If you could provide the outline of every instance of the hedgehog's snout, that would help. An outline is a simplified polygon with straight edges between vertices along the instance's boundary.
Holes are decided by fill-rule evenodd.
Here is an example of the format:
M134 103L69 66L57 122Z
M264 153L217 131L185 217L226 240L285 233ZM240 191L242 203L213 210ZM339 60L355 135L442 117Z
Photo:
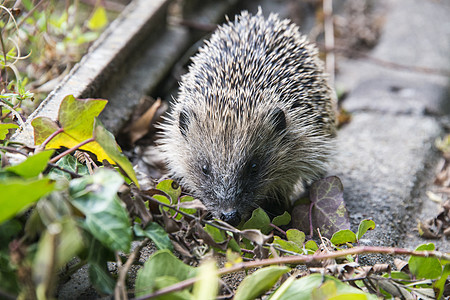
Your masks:
M237 226L240 223L241 219L240 213L235 209L232 210L227 212L221 212L220 215L220 219L228 223L233 226Z

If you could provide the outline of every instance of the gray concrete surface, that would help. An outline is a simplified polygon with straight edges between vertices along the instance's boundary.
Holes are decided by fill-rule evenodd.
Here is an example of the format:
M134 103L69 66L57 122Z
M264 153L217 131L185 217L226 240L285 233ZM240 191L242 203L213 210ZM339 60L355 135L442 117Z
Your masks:
M345 191L345 199L351 219L352 228L356 230L358 222L365 218L371 218L377 223L377 228L368 234L363 243L374 245L414 247L427 241L418 238L414 229L423 212L425 198L424 194L434 176L433 171L438 155L434 147L434 140L444 132L439 120L449 113L449 77L421 70L425 69L450 71L450 3L443 1L400 0L379 2L386 14L380 42L368 55L376 59L363 58L352 60L338 58L339 73L337 77L336 86L345 88L349 93L342 106L352 114L352 121L340 130L338 140L338 154L330 173L337 175L342 179ZM450 246L445 241L438 241L441 250L450 251ZM382 61L393 63L400 65L387 67Z

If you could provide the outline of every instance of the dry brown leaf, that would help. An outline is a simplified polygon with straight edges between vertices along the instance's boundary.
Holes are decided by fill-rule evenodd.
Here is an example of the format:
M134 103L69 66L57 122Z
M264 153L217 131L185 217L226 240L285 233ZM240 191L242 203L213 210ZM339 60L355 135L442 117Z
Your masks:
M128 134L131 144L133 144L144 136L148 133L152 125L155 121L157 115L156 113L161 106L161 99L158 98L149 109L134 122L128 127L123 131Z

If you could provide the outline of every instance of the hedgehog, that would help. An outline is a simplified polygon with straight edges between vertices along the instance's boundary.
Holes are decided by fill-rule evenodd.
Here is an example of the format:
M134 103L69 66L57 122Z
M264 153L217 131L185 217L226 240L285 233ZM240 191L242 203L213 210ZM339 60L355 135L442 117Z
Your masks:
M260 8L255 16L244 10L233 22L229 20L215 31L194 56L186 74L181 79L178 97L173 101L171 110L161 125L162 133L159 146L171 175L184 187L203 203L213 216L234 225L249 218L254 210L260 207L273 216L286 211L312 182L325 175L328 162L334 151L334 141L336 134L334 92L329 85L316 49L289 19L280 19L276 13L265 19Z

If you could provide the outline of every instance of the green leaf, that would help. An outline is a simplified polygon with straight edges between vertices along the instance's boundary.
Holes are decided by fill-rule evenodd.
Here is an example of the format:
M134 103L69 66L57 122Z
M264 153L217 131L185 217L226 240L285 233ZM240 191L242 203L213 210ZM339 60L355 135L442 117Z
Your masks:
M6 139L7 134L8 134L10 129L16 128L20 127L16 124L8 123L3 123L5 124L0 124L0 140L2 140Z
M411 280L411 277L407 274L403 272L399 271L391 271L390 273L386 273L382 275L382 276L386 278L390 278L404 280L408 281Z
M34 129L35 144L40 145L52 134L61 128L65 131L57 135L46 145L45 149L57 149L62 147L71 148L93 137L94 120L101 112L107 103L107 100L101 99L75 99L72 95L68 95L62 101L59 110L57 123L50 119L45 117L36 117L31 123ZM114 162L105 152L98 143L96 141L86 144L78 149L89 151L95 154L100 162L105 159L113 164Z
M270 220L266 212L261 208L257 208L252 212L252 216L251 217L248 221L244 223L243 228L244 229L259 229L263 234L267 234L272 231L273 228L270 225Z
M34 281L37 286L37 294L44 297L52 292L52 287L50 283L55 280L59 270L75 256L76 256L83 247L83 243L82 236L73 219L67 217L59 223L53 223L49 225L39 241L36 256L34 257L33 268L33 272L32 272Z
M87 27L92 30L99 30L106 26L108 22L107 16L104 7L100 6L97 6L92 16L89 20L87 24Z
M74 156L70 155L66 155L57 161L56 165L66 170L76 173L80 175L90 175L89 170L87 166L80 163ZM63 178L69 181L72 179L71 175L63 171L56 168L52 168L48 175L52 179L56 180L60 180Z
M291 216L286 210L282 215L278 216L277 215L274 219L273 217L272 224L273 224L277 226L282 226L287 225L290 223L291 219Z
M246 277L244 279L238 287L235 295L234 300L239 300L254 299L259 296L273 287L281 276L291 270L290 268L283 266L270 266L258 270Z
M434 289L438 291L438 297L435 298L440 300L444 292L445 286L445 284L447 280L450 275L450 264L446 264L444 267L442 274L442 275L439 279L435 281L434 286L433 284Z
M303 253L301 249L301 246L298 246L297 243L296 243L292 241L287 241L282 239L277 236L274 236L274 240L273 243L278 245L285 250L297 253Z
M114 260L114 255L111 250L102 245L99 241L92 237L89 244L90 246L88 255L89 271L88 269L90 281L97 291L103 294L112 294L114 290L115 285L115 281L112 277L108 269L107 264L108 260Z
M207 223L204 227L205 231L213 238L214 242L219 243L221 243L225 241L226 239L226 237L224 233L219 229L215 227L208 224Z
M120 250L128 253L131 243L131 232L130 223L126 209L122 205L117 195L117 191L123 183L123 179L117 172L106 169L98 169L93 175L75 179L70 182L69 191L72 198L71 203L86 216L84 223L85 228L105 246L114 251Z
M309 253L310 252L314 253L319 249L318 246L314 240L310 240L305 243L305 249L307 249Z
M178 200L181 194L181 188L175 181L168 179L166 180L160 181L156 187L156 189L160 190L167 194L169 198L163 195L155 195L152 197L163 203L171 205L175 205L178 204ZM159 208L166 211L170 211L171 216L176 214L176 212L175 211L166 207L161 207ZM176 219L178 220L182 218L180 214Z
M355 233L354 233L350 230L341 230L335 233L334 233L330 241L336 246L341 245L348 243L354 243L357 241Z
M135 292L137 297L142 297L157 290L162 285L157 286L155 282L157 278L165 276L175 278L178 282L196 276L196 269L190 266L185 264L177 258L168 250L159 250L152 255L145 263L143 268L139 270L137 275ZM172 295L171 292L168 296Z
M412 274L416 276L419 279L425 278L426 279L435 279L441 276L442 272L442 266L437 258L433 257L421 257L411 256L408 262L409 268ZM431 251L435 250L435 246L432 242L428 244L423 244L417 247L414 251Z
M375 227L375 223L374 221L369 219L365 219L360 222L357 234L356 235L356 239L359 241L364 234L369 230L373 230Z
M4 181L0 181L0 224L4 221L12 217L32 203L38 200L42 197L50 192L54 190L54 182L47 178L39 179L25 179L15 178Z
M303 232L296 229L290 229L286 231L287 237L288 240L293 242L297 244L300 248L302 247L304 242L305 242L305 235Z
M150 238L155 244L157 248L161 250L163 249L167 249L173 251L173 246L167 233L160 225L154 222L147 224L146 229L142 229L139 224L135 224L133 228L136 235L141 237L144 236Z
M178 202L178 198L180 197L181 193L181 187L174 181L170 179L169 179L161 181L157 184L156 189L160 190L166 193L170 198L171 204L177 204Z
M132 165L126 156L122 153L120 148L117 144L113 135L108 131L104 127L99 120L95 117L94 128L94 137L103 150L115 163L121 167L121 168L127 175L135 184L139 189L139 184L135 173Z
M301 300L308 300L312 298L313 293L321 293L325 297L319 299L377 299L376 295L367 294L356 288L342 282L340 280L328 275L323 276L320 274L312 274L294 281L278 299L283 300L288 300L292 299ZM317 292L321 287L327 283L327 287ZM333 294L326 294L327 292ZM356 295L362 295L363 297ZM334 298L339 297L341 298Z
M212 259L208 260L200 265L197 276L198 279L194 285L193 290L193 299L206 299L204 300L212 299L210 300L216 299L219 287L219 278L217 272L216 262Z
M195 199L194 197L185 195L187 196L184 196L180 197L180 203L189 202L194 201ZM187 208L179 207L179 210L184 212L188 214L195 214L197 210L193 208Z
M54 152L53 150L49 151L44 151L28 157L26 160L17 165L11 166L4 169L11 172L12 172L22 177L26 178L30 178L38 176L42 172L46 169L48 161Z
M290 276L270 297L269 300L279 300L285 292L295 280L295 276Z

